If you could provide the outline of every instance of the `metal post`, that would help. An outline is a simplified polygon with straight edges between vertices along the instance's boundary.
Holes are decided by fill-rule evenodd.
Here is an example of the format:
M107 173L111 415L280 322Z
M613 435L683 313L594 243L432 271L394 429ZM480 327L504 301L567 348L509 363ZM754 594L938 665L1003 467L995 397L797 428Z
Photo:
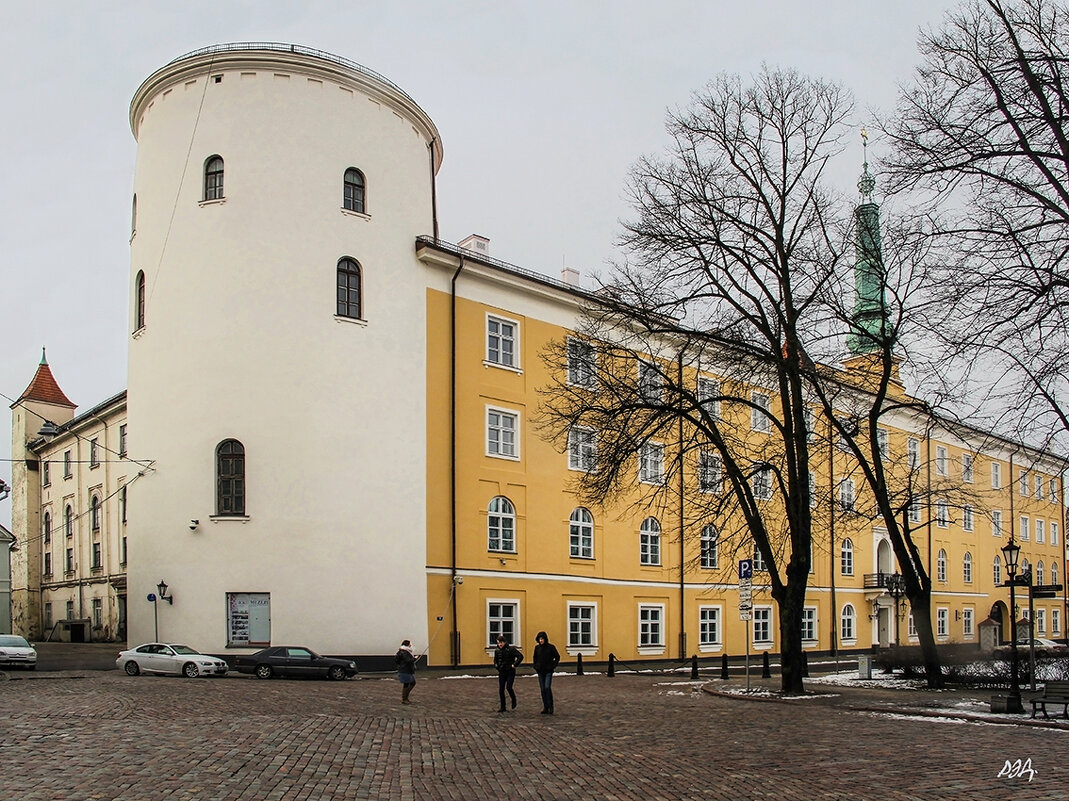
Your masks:
M615 656L612 652L609 655L608 667L608 671L607 673L608 677L615 677Z
M690 677L691 681L697 681L699 677L698 674L698 659L695 653L691 658L691 673Z
M1023 711L1019 681L1019 659L1017 646L1016 617L1016 600L1015 595L1016 577L1012 575L1010 579L1011 653L1011 684L1009 702L1010 712Z
M583 657L582 653L577 654L576 669L576 676L584 676Z
M154 594L152 600L154 607L154 641L159 643L158 624L158 601Z

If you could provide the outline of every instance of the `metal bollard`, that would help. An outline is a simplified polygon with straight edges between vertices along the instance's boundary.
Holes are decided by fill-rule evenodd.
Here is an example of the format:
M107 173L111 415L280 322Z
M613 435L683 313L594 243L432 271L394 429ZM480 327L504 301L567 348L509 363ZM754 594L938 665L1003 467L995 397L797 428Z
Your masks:
M802 656L802 676L807 678L809 675L807 652L803 651Z
M576 669L576 675L580 676L584 675L583 662L583 658L582 653L577 654Z
M771 678L770 664L768 652L766 650L763 654L762 671L762 678L766 679Z
M608 671L607 673L608 677L614 677L615 673L615 663L616 659L614 654L610 652L609 656L608 667Z
M697 681L699 677L698 672L698 659L696 655L692 655L691 660L691 670L690 681Z
M729 680L729 672L728 655L725 653L723 653L721 663L721 674L720 678L723 680Z

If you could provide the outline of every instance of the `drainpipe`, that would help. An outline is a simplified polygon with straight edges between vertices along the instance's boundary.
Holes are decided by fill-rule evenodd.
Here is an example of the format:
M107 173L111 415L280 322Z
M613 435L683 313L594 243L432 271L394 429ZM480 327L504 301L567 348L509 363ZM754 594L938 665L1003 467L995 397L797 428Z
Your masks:
M451 661L453 666L460 665L460 642L458 628L457 589L457 451L456 416L457 378L456 373L457 359L456 282L464 266L464 256L460 253L458 266L451 279L450 334L451 338L450 353L450 453L451 553L451 609L452 621L451 644ZM437 242L437 223L435 219L435 238Z
M679 540L680 580L679 584L680 602L679 645L679 659L686 659L687 644L685 606L685 568L684 527L684 485L683 452L684 426L682 414L680 414L678 424L679 459ZM683 354L681 350L677 357L677 375L678 387L683 388ZM679 403L682 405L682 395Z
M437 139L433 137L429 144L430 158L430 169L431 173L430 177L431 189L432 211L432 230L435 243L439 241L439 227L437 213L436 188L436 174L434 148Z
M829 502L830 574L831 614L831 650L836 659L836 670L838 670L838 646L839 624L835 578L836 573L835 520L836 515L835 498L835 473L834 468L836 433L833 419L829 415L828 426L829 431L828 440Z

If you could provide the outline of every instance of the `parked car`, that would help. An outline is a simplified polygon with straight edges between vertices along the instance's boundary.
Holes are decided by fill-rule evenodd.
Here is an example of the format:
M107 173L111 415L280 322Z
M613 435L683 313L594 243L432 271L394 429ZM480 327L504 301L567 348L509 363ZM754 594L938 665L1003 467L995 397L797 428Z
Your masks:
M194 649L182 644L148 643L129 650L120 651L116 660L116 667L125 671L128 675L135 676L141 673L178 674L191 678L203 675L208 676L224 676L228 671L228 664L220 658L202 654Z
M323 657L305 646L273 646L249 655L236 656L234 667L238 672L254 675L264 680L274 676L307 677L324 677L334 680L342 680L356 675L358 671L355 662L346 659Z
M1031 641L1034 645L1036 654L1040 656L1062 656L1069 655L1069 646L1046 638L1035 637ZM1028 638L1018 638L1017 643L1018 657L1028 657L1030 642ZM1004 658L1010 658L1012 653L1011 645L1002 645L995 649L995 655Z
M0 668L18 667L30 670L35 670L37 662L37 653L33 645L24 638L17 635L0 635Z

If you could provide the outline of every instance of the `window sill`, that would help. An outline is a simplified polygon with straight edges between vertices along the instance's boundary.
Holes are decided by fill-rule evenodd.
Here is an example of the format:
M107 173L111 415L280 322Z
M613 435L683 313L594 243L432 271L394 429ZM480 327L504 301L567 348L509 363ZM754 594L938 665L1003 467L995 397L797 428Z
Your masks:
M334 317L335 321L342 324L351 324L363 327L366 327L368 324L367 320L363 318L357 318L344 316L335 314Z
M599 648L595 645L591 646L579 646L575 647L569 646L565 647L566 653L570 656L574 656L581 655L585 657L594 656L599 652Z
M700 644L698 649L700 653L720 653L723 649L722 643L714 643L712 644Z
M769 651L773 649L773 642L762 642L758 643L756 642L752 644L755 651Z
M203 199L198 202L198 205L203 208L204 207L216 205L221 205L226 202L226 198L224 196L223 198L207 199Z
M570 560L575 561L582 563L591 563L595 561L595 557L591 555L592 556L584 556L580 555L570 554L569 556Z
M245 523L252 519L246 515L209 515L209 520L214 523L227 522L234 522Z
M520 462L521 460L520 456L516 455L516 456L501 454L489 453L484 454L489 458L498 459L513 462Z
M657 645L655 646L639 646L637 650L640 655L648 656L661 655L665 653L665 645Z
M486 360L484 360L483 363L484 368L494 368L513 373L517 375L523 375L523 370L517 367L512 366Z
M343 207L340 210L343 215L370 221L371 215L365 212L361 212Z
M100 462L95 462L97 463L92 463L89 465L89 469L92 470L96 469L100 467Z

